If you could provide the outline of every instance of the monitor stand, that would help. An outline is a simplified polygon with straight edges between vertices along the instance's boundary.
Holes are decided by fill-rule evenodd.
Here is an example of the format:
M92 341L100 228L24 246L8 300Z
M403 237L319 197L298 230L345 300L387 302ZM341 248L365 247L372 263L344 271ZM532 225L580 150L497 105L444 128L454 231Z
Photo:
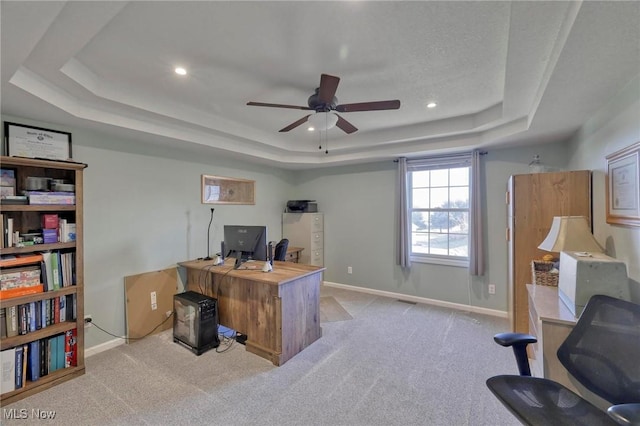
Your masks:
M236 258L234 266L234 269L238 269L242 263L242 259L241 261L242 255L242 251L237 251L236 254Z

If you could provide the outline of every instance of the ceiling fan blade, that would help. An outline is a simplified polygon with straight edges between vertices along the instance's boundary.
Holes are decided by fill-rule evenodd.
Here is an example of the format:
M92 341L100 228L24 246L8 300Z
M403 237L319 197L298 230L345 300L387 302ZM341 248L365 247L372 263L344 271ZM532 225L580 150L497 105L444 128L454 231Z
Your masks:
M382 110L386 110L399 109L400 105L400 100L388 100L386 101L366 102L358 103L344 104L336 106L336 111L341 112L352 112L365 111Z
M306 122L308 118L311 114L309 114L300 119L293 123L287 126L280 130L278 131L281 132L287 132L297 127Z
M319 89L318 94L318 98L321 103L331 104L335 95L340 79L339 77L329 75L325 74L321 74L321 80Z
M338 116L338 122L337 120L336 126L343 130L345 133L350 134L358 130L358 129L346 120L336 114L337 118Z
M312 109L306 106L296 106L292 105L276 104L269 103L253 102L248 102L247 105L250 106L272 107L281 108L295 109L306 110L312 110Z

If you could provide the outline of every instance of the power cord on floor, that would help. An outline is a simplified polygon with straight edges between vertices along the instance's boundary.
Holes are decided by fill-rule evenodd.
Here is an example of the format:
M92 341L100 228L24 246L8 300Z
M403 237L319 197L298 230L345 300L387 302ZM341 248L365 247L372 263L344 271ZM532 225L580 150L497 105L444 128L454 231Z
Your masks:
M125 340L140 340L152 334L168 320L174 316L175 312L171 312L171 314L164 320L148 333L142 336L138 337L133 337L119 336L109 332L98 325L90 318L85 318L85 324L91 324L103 332L113 337ZM233 330L228 330L228 331L220 333L219 334L220 345L216 349L216 353L223 353L229 350L234 344L236 340L236 335L237 333Z
M86 324L91 324L103 332L113 337L125 340L140 340L152 334L160 327L164 324L171 318L174 316L175 312L173 310L170 315L155 327L148 333L144 335L139 337L135 337L119 336L112 333L104 329L97 324L90 318L86 318L84 322L86 326Z
M229 331L230 335L228 337L224 332L219 334L220 344L216 349L216 353L223 353L229 350L233 345L236 340L236 332L232 330ZM220 349L224 345L224 349L220 350Z

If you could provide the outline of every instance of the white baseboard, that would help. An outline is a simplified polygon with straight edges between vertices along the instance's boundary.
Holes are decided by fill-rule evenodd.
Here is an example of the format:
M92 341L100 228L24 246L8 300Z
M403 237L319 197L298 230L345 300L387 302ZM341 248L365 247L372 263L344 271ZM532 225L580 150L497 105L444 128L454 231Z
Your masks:
M118 338L89 348L85 348L85 358L86 358L91 356L119 346L125 343L125 339L120 339Z
M473 306L467 305L420 297L385 291L337 283L325 281L324 280L323 285L327 286L366 293L400 300L426 304L450 308L458 310L483 314L504 318L508 318L508 312Z

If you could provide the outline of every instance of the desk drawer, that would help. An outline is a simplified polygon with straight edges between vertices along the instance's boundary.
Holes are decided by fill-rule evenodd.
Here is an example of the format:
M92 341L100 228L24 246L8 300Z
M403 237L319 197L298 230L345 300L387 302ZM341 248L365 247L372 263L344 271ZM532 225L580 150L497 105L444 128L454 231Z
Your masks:
M285 257L285 261L291 262L298 263L299 259L299 252L297 251L295 252L291 252L287 253Z

